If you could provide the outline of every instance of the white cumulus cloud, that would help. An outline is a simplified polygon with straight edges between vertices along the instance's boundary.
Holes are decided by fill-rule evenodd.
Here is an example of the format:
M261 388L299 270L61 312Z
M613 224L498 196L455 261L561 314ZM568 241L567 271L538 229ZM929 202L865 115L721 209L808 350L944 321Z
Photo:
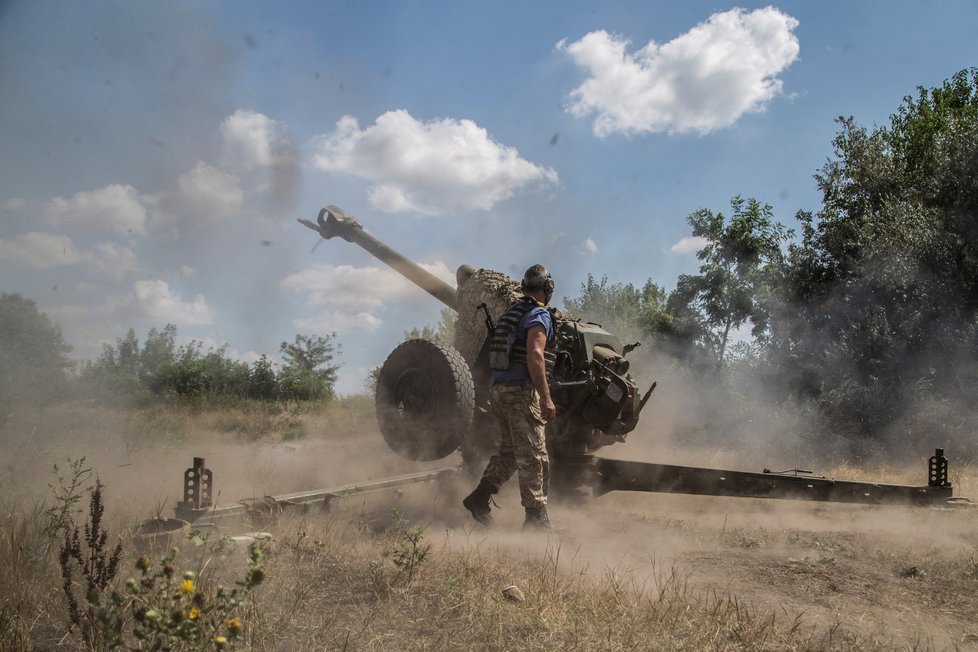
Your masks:
M78 249L71 239L64 235L36 232L30 232L8 240L0 239L0 260L10 261L18 266L33 269L47 269L57 267L74 265L83 262L88 259L85 253Z
M211 221L234 214L240 210L243 204L244 196L237 177L200 160L192 169L178 178L177 189L184 208L203 221Z
M297 319L293 323L302 332L321 332L361 330L374 331L384 322L374 313L382 311L390 304L403 298L416 299L423 291L398 273L388 269L321 264L289 276L279 284L282 288L305 296L306 304L321 311L314 317ZM445 264L439 261L432 264L421 264L423 268L450 284L454 277Z
M163 280L145 280L134 283L130 294L126 297L124 304L139 315L160 323L173 323L177 325L205 325L213 323L215 315L214 311L207 303L204 297L198 294L193 301L184 301Z
M224 142L225 155L247 169L278 166L292 166L295 162L294 147L288 137L283 124L270 118L264 114L244 109L238 109L221 123L221 131Z
M401 297L415 297L423 291L405 278L392 270L375 267L357 267L349 265L338 265L321 264L306 269L285 278L280 285L284 289L306 295L306 302L312 306L356 313L376 310ZM421 264L425 269L446 282L453 280L453 276L445 264L439 261L433 264Z
M383 322L380 318L366 312L356 313L347 313L335 311L325 311L311 318L300 318L293 320L293 325L299 332L310 333L319 333L361 331L372 332L377 330Z
M0 260L7 261L17 266L32 269L46 269L83 264L98 273L106 275L118 282L137 267L135 255L129 248L113 243L102 243L96 246L94 250L88 251L78 248L70 238L64 235L38 232L30 232L8 240L0 239Z
M689 236L681 239L670 247L670 251L682 254L696 252L703 248L709 241L707 238L699 236Z
M143 199L134 187L127 185L114 184L92 191L84 191L76 193L69 199L58 197L45 202L42 212L44 220L53 225L68 225L89 228L97 228L125 235L140 235L146 232L147 211Z
M596 244L591 238L587 238L580 246L580 252L586 255L591 255L595 254L599 250Z
M118 283L126 276L138 268L136 257L133 251L126 247L113 243L106 243L97 244L94 252L89 253L89 266L98 272L106 274Z
M737 8L716 14L670 42L660 45L653 41L630 53L628 40L602 30L593 32L572 43L561 41L556 47L567 52L578 66L587 72L587 79L571 93L568 111L579 118L594 115L593 132L601 138L613 133L690 132L705 133L731 125L745 113L763 110L769 101L782 91L782 81L776 77L798 58L799 43L794 31L799 21L773 7L750 11Z
M170 232L177 237L184 223L209 224L240 214L244 204L244 194L238 177L220 168L198 160L195 166L177 178L176 187L145 198L147 202L153 209L153 225L156 229Z
M534 182L557 183L558 177L554 170L536 165L520 157L517 149L495 142L485 129L470 120L440 119L421 123L404 110L394 110L379 116L373 126L361 129L355 117L345 116L337 124L336 130L315 140L315 165L325 171L351 174L374 183L370 191L370 201L378 209L387 212L411 211L429 215L466 210L490 210L497 202L510 198L526 185Z

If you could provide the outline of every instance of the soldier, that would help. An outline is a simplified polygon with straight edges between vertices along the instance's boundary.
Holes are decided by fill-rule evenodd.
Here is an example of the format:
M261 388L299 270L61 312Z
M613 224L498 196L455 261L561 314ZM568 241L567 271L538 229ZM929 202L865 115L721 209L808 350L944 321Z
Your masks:
M549 483L549 461L546 447L545 424L555 417L556 409L550 394L548 378L556 358L556 338L552 315L546 308L554 292L554 283L549 272L544 266L538 264L530 267L523 276L521 287L524 296L499 318L490 340L490 401L500 432L500 449L490 460L476 489L463 500L463 505L480 524L491 525L491 497L517 470L522 502L526 515L523 528L551 528L546 508Z

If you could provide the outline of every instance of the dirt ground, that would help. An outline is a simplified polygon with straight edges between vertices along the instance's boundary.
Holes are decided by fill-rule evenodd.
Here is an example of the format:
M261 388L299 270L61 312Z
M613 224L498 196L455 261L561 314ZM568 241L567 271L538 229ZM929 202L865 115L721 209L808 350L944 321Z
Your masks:
M773 615L779 622L810 628L828 628L839 623L851 631L891 640L896 647L939 649L978 649L978 510L855 505L656 494L614 493L566 505L555 499L550 512L560 531L543 539L524 537L520 530L522 514L515 479L497 496L496 527L490 531L474 526L457 502L467 487L413 487L374 501L406 500L413 505L411 516L460 549L472 545L502 548L517 557L534 557L546 546L562 548L567 573L616 574L653 591L666 569L680 573L692 590L734 597L748 608ZM445 466L445 462L413 465L392 455L375 435L352 439L260 448L241 463L250 469L243 475L234 474L223 487L219 470L216 483L225 496L236 484L238 497L288 492L380 478L390 474ZM342 464L352 456L371 460L368 464ZM211 468L232 464L232 459L219 457ZM251 492L241 478L253 477ZM927 480L922 469L919 482Z
M634 496L619 495L602 498L588 509L593 527L613 540L624 561L642 553L655 556L657 563L676 566L689 576L691 586L732 596L759 611L772 613L783 622L829 627L838 622L853 630L870 634L891 636L896 645L946 648L978 640L978 597L975 593L975 548L978 520L973 511L939 511L934 509L810 504L793 502L662 495Z
M978 649L978 509L891 507L655 494L615 493L570 503L554 498L550 517L561 530L544 536L527 536L520 532L522 516L515 479L497 496L496 525L491 531L475 525L458 503L469 482L448 486L420 486L375 496L369 500L407 502L410 519L426 525L436 546L461 550L470 546L500 550L515 557L535 557L558 550L563 571L621 578L653 595L665 576L680 576L693 591L730 597L790 628L843 628L892 642L894 648ZM203 456L212 470L218 503L366 481L394 474L449 466L458 460L419 464L405 461L388 450L377 433L367 430L358 435L275 443L241 443L198 440L174 447L103 447L88 458L107 487L106 499L116 516L170 514L181 489L181 474L195 456ZM20 486L44 487L51 461L87 450L85 438L43 446L24 437L7 450L4 471L30 480ZM877 480L925 484L924 460L917 479L914 471ZM957 493L977 490L968 480ZM683 459L682 451L672 451L674 459ZM692 456L683 463L697 464Z
M736 598L743 605L792 626L822 629L840 625L848 630L892 642L895 648L978 649L978 512L968 509L889 507L653 494L640 495L619 493L606 495L581 505L553 505L552 518L564 531L550 536L563 550L571 573L586 567L590 573L622 575L654 591L663 574L676 571L693 590ZM501 531L477 535L513 549L513 555L532 554L531 546L516 535L521 518L517 494L511 490L500 494L501 510L495 515ZM460 526L451 518L450 527Z

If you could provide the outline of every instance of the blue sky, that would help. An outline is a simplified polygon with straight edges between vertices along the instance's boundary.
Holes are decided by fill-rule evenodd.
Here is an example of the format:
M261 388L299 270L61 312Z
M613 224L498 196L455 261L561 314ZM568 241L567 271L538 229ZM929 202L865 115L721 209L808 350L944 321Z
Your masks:
M883 124L916 85L931 86L978 62L978 4L973 0L745 3L661 2L209 2L57 2L4 0L0 6L0 289L29 296L60 325L77 358L89 358L132 326L141 337L151 327L175 322L181 336L219 345L248 361L296 335L336 331L343 348L340 391L359 391L368 369L381 363L405 330L437 321L441 304L402 281L353 244L322 241L295 222L332 203L357 216L369 231L450 281L463 262L518 275L535 261L552 268L559 297L576 295L587 274L639 284L649 277L667 288L698 266L685 217L701 207L725 212L733 195L753 196L774 206L777 218L792 227L796 210L818 210L819 196L812 176L830 155L836 116L851 115L862 125Z

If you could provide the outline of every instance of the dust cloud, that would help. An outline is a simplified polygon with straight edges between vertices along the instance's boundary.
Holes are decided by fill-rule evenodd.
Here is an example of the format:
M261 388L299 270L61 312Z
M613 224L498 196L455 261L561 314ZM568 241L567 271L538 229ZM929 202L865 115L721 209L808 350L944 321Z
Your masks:
M244 500L338 486L438 467L447 463L413 463L388 450L374 425L335 423L319 415L272 416L285 422L276 425L291 432L301 428L306 436L284 441L269 435L258 439L240 432L256 417L236 413L234 409L201 411L173 406L144 409L111 409L80 401L42 408L26 408L12 414L0 428L0 487L10 498L35 500L50 495L49 485L58 483L52 468L56 463L64 475L70 460L85 459L85 463L105 486L104 493L110 514L117 513L135 521L160 515L171 516L176 502L182 498L183 474L196 457L203 457L214 476L214 500L220 506Z

